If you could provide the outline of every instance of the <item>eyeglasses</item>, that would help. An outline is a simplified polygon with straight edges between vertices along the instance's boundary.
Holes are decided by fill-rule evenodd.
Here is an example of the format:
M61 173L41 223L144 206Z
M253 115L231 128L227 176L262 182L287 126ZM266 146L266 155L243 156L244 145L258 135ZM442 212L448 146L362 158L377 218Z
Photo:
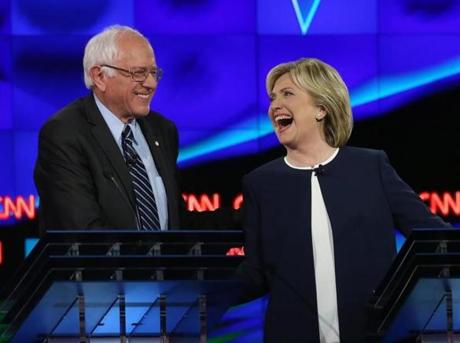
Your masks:
M120 71L130 74L131 77L133 81L138 82L143 82L147 79L149 74L151 74L153 78L157 81L158 81L162 78L163 74L163 70L161 68L157 67L150 69L142 67L134 67L129 69L129 70L106 64L102 64L101 67L106 67Z

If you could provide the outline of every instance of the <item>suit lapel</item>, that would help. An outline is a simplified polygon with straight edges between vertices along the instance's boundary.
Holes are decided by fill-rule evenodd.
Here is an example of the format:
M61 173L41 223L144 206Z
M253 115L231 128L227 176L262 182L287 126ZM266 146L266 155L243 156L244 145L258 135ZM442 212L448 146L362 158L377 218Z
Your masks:
M135 203L131 180L126 165L119 148L114 139L95 102L92 94L86 98L86 112L88 121L92 124L91 133L102 149L111 165L111 168L108 167L108 171L114 170L116 175L113 175L120 180L123 188L133 206Z

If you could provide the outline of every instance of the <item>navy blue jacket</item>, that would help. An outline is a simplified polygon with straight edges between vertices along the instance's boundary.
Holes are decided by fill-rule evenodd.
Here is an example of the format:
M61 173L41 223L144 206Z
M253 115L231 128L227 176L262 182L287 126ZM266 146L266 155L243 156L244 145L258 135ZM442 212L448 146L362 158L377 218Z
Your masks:
M401 180L389 163L384 151L344 147L332 161L324 166L324 174L318 177L333 232L336 278L341 342L364 342L366 335L366 303L396 255L394 228L398 228L406 235L414 228L450 226L438 217L432 215L416 193ZM246 259L238 270L238 275L246 283L245 301L269 292L269 301L265 319L264 342L319 342L315 282L311 235L311 170L298 170L290 167L280 158L260 167L246 176L243 181L245 216L244 226Z

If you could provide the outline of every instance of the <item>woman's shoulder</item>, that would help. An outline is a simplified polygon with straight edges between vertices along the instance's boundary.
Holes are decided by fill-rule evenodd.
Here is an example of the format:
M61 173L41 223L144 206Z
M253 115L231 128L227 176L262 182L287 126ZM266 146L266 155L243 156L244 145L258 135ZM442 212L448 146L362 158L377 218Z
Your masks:
M375 149L359 147L350 146L346 146L341 148L341 155L343 159L348 160L356 160L354 159L363 160L373 160L381 158L386 155L384 151Z

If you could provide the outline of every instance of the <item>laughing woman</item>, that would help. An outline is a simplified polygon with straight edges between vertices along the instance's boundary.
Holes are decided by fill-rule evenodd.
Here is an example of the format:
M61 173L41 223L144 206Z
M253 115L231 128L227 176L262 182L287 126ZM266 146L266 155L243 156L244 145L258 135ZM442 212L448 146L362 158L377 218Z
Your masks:
M264 342L364 342L366 321L365 304L388 268L396 253L393 228L397 228L407 236L412 228L437 227L450 227L442 219L431 214L415 192L401 180L389 163L386 154L382 151L350 147L345 145L352 131L352 115L347 87L338 73L334 68L316 59L303 59L275 66L267 75L266 86L270 99L269 116L279 141L286 149L286 156L263 165L246 176L243 181L245 216L244 226L246 259L237 271L249 290L245 295L245 301L269 293L269 302L265 319Z

